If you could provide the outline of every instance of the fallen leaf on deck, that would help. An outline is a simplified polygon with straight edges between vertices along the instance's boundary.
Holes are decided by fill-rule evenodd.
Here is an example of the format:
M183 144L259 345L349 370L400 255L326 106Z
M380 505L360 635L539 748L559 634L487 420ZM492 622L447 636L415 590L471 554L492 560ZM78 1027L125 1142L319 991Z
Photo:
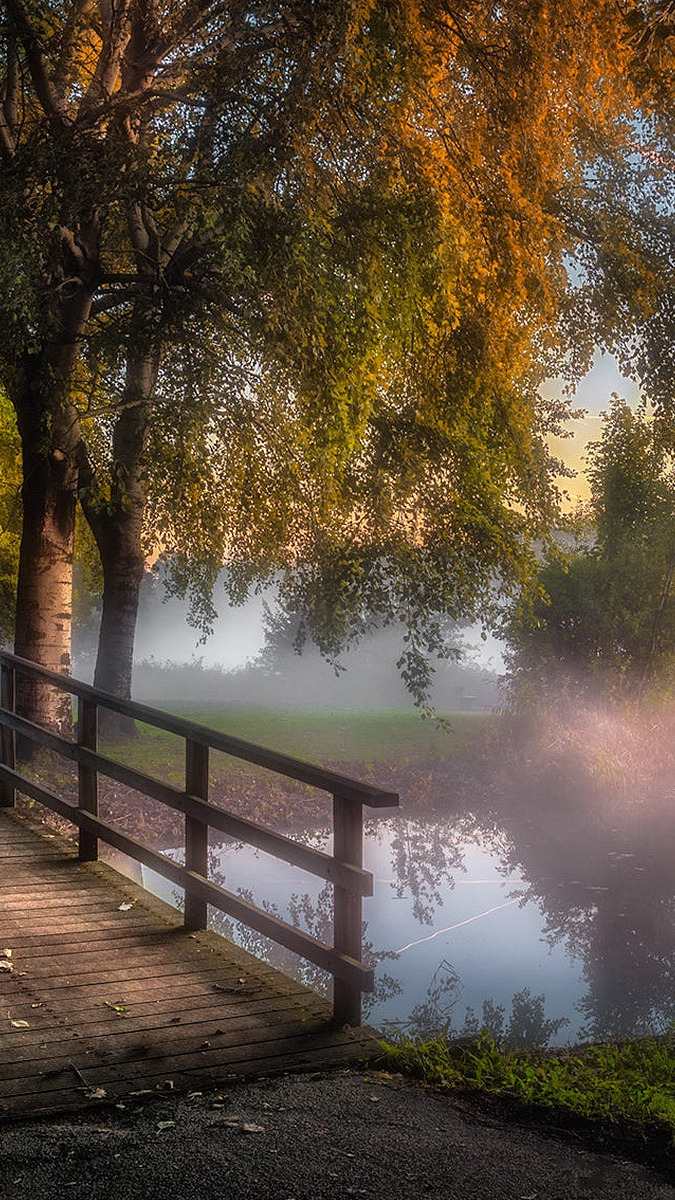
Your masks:
M0 959L0 970L8 972L14 972L14 966L12 963L2 959Z
M159 1131L167 1129L175 1126L176 1122L172 1120L165 1120L163 1121L159 1121L157 1127Z
M123 903L118 907L118 911L128 911L136 904L136 899L131 900L133 901Z
M11 1027L18 1028L29 1028L29 1022L25 1020L10 1020Z
M107 1093L105 1089L101 1087L90 1087L87 1091L86 1095L88 1099L102 1099L106 1097Z
M6 958L8 959L12 957L12 950L5 947L0 953L0 957Z
M118 1002L113 1002L107 1000L103 1003L117 1014L127 1014L130 1012L130 1008L126 1004Z

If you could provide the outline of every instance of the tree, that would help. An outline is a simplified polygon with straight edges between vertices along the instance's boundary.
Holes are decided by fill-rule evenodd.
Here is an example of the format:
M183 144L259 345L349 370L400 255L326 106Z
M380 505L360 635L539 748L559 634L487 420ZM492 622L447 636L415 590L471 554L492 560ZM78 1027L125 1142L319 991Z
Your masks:
M641 697L647 684L672 686L675 663L675 602L672 593L675 570L675 475L669 454L664 449L660 426L642 409L635 412L617 396L604 416L601 439L588 448L591 506L581 535L569 548L560 547L545 555L536 577L505 628L511 653L510 666L518 694L541 696L549 684L624 697Z
M21 517L20 504L20 485L21 473L19 440L13 412L4 394L0 391L0 645L10 640L13 632L16 585Z
M199 425L203 450L220 426L248 420L259 395L301 449L307 471L298 505L282 494L294 528L280 529L244 486L233 530L215 522L212 539L230 550L248 515L246 534L270 571L281 560L325 643L333 642L364 606L397 613L435 643L434 604L464 616L488 600L492 580L519 570L523 535L545 508L547 473L539 435L535 359L545 360L565 272L566 226L554 201L559 188L579 186L603 136L617 145L635 101L624 70L633 53L612 0L589 7L576 0L561 14L522 0L496 6L369 2L215 4L213 0L125 0L113 9L103 0L6 0L3 20L0 233L4 256L0 369L18 418L23 450L23 533L19 569L16 650L60 670L69 666L70 590L76 498L80 492L103 562L105 587L101 682L125 692L147 489L154 487L154 512L162 511L151 445L157 388L167 393L172 363L190 343L223 347L237 376L232 405L212 404L212 351L198 382L212 414ZM267 477L296 494L288 464L274 460L281 434L274 430L271 451L256 449ZM22 694L24 709L57 723L68 714L42 689ZM163 410L176 445L184 416L175 400ZM235 448L251 445L251 431L237 426ZM335 586L338 606L326 604L326 584ZM161 519L182 533L176 510ZM411 670L420 668L418 645L411 645Z

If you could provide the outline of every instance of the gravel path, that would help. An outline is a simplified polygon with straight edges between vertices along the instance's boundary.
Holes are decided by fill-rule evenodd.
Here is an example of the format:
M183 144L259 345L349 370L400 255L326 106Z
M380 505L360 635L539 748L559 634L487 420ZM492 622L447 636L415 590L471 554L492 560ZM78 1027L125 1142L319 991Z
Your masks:
M675 1200L675 1183L646 1168L521 1126L489 1117L455 1099L375 1073L332 1072L324 1075L292 1076L233 1084L229 1091L181 1097L168 1092L137 1100L125 1107L0 1126L0 1195L15 1200L261 1200L342 1200L349 1197L398 1200Z

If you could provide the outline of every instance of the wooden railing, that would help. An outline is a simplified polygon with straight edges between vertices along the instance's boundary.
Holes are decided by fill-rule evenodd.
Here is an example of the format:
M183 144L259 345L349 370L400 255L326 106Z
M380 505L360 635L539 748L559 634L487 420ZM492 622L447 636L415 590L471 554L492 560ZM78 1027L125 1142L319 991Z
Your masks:
M397 795L136 702L117 698L71 677L55 673L4 651L0 651L0 727L3 741L0 768L0 806L13 806L16 789L79 826L79 858L84 861L97 860L99 838L185 890L184 925L189 930L204 929L209 904L334 975L333 1001L335 1017L340 1023L360 1024L362 992L373 990L373 970L362 962L362 897L372 895L373 877L362 866L362 808L398 806ZM233 837L329 882L334 886L333 945L329 946L208 879L208 846L209 828ZM325 854L209 802L209 750L217 750L333 795L333 854ZM185 745L185 788L171 786L98 752L98 709L105 709L181 737ZM181 865L98 816L98 778L101 774L185 814L185 866ZM74 742L20 716L16 710L17 672L77 696L77 716ZM77 803L72 803L17 770L16 735L73 761L78 767Z

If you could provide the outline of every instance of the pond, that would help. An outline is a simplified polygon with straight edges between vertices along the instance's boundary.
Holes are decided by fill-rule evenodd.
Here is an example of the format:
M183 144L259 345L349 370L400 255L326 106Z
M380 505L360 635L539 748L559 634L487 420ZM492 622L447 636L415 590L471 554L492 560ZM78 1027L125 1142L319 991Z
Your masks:
M376 994L365 998L367 1021L381 1029L392 1023L410 1032L441 1030L464 1035L484 1026L521 1044L555 1045L663 1030L675 1019L675 938L673 932L673 887L654 854L653 835L630 851L616 827L559 825L540 810L538 822L507 827L466 814L449 819L411 819L400 815L366 823L365 865L375 876L375 895L363 902L368 956L376 966ZM323 939L330 940L331 889L301 871L233 841L211 845L211 876L230 890L243 893L257 903L269 902L279 915ZM253 951L320 988L323 974L243 928L213 913L213 925ZM145 870L145 886L180 905L180 896L164 881ZM329 834L307 831L301 840L330 851ZM556 829L566 830L562 845L556 844Z

